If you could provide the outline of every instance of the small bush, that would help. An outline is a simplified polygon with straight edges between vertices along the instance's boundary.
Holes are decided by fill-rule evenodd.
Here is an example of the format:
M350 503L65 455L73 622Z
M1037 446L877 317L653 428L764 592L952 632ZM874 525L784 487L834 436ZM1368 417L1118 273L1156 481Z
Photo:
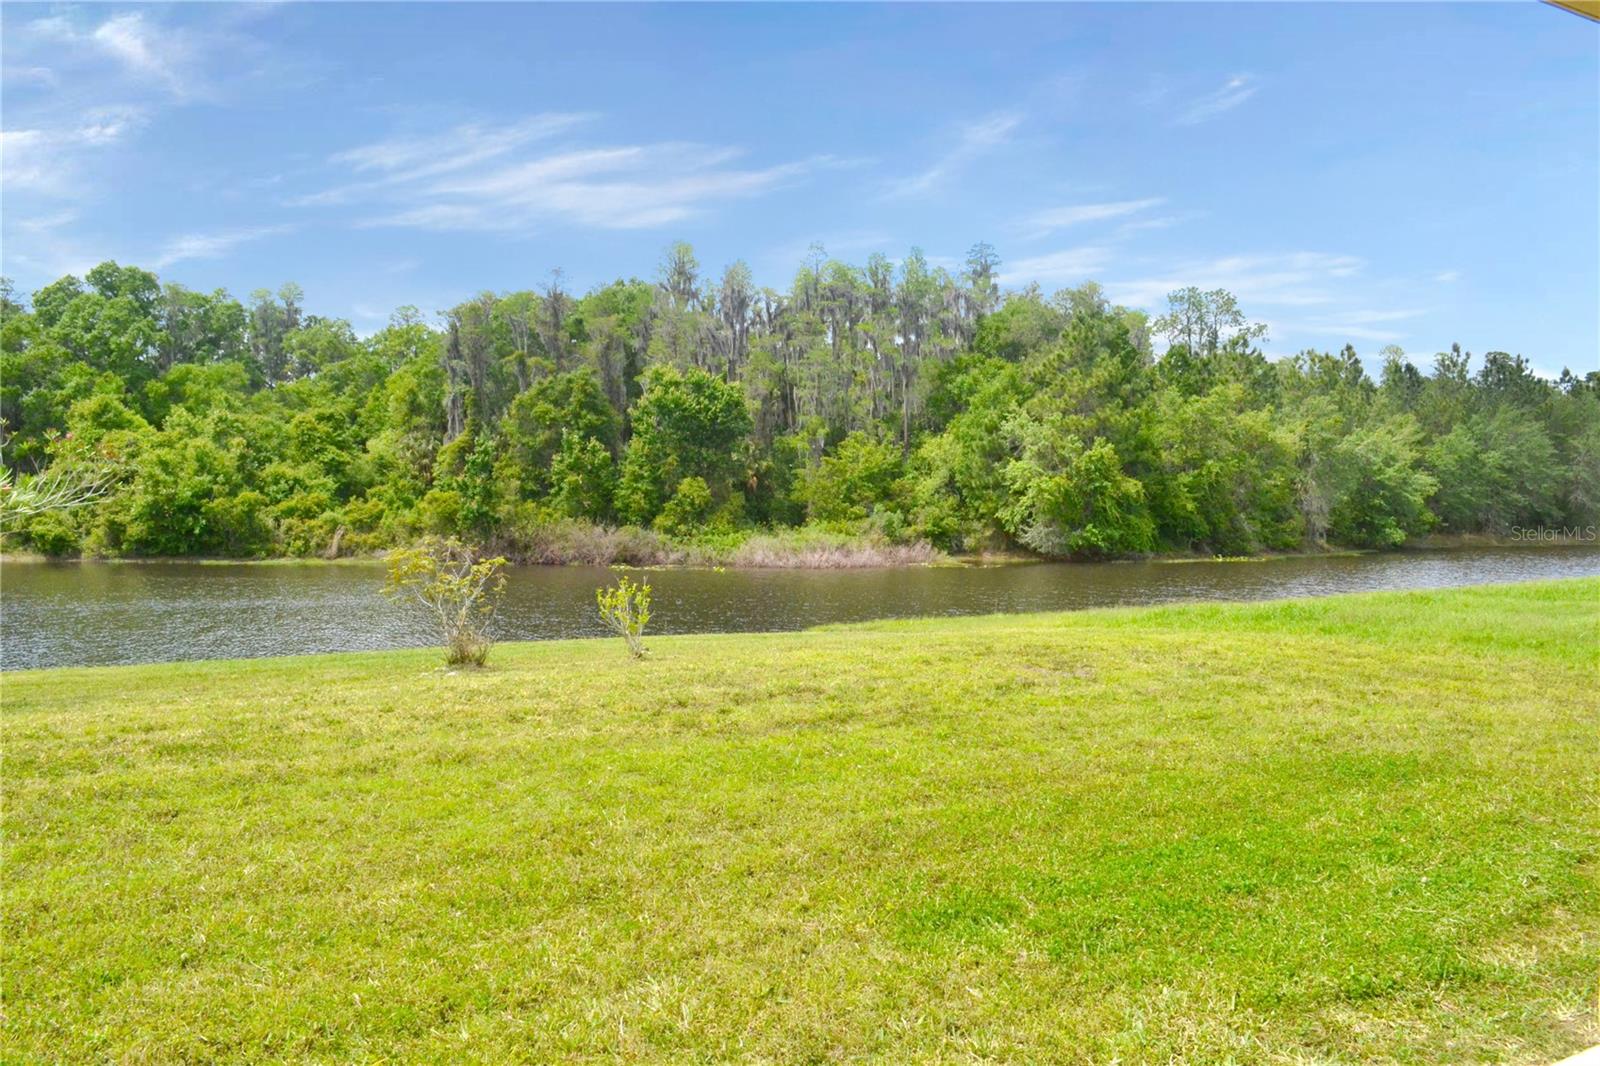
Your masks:
M36 550L48 556L63 557L77 553L80 548L80 539L78 531L71 519L62 512L46 512L33 518L27 527L26 534L28 539Z
M598 589L596 595L601 620L609 628L623 638L632 657L636 659L644 658L646 653L642 640L642 634L650 618L650 585L638 585L624 575L615 587Z
M460 528L464 503L461 494L454 489L436 488L430 490L419 503L417 509L417 518L424 529L433 534L449 534Z
M416 603L439 632L445 647L447 664L482 666L493 643L488 630L505 589L504 558L480 558L476 550L456 540L430 537L413 547L391 552L386 593L395 600Z
M695 475L680 480L673 496L656 519L654 525L657 530L670 536L686 536L701 528L710 514L713 504L711 492L705 480Z

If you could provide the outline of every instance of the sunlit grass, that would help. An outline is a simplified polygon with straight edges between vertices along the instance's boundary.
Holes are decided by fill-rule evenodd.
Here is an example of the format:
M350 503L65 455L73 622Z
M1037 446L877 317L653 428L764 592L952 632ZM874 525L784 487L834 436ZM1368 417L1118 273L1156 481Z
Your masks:
M1546 1061L1600 1039L1593 1014L1599 963L1600 580L1543 584L1262 603L886 623L792 634L653 638L644 663L610 640L499 646L485 671L443 672L433 652L410 652L7 674L4 681L4 1062L543 1061L566 1059L1187 1062Z

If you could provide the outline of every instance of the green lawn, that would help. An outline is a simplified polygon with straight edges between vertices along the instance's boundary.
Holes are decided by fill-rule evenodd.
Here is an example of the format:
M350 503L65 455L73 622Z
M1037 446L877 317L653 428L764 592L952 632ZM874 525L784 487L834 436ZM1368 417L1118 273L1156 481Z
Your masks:
M4 1062L539 1062L567 1059L683 1061L1545 1062L1600 1040L1595 1014L1600 955L1600 579L1270 603L889 623L789 634L654 639L651 661L628 662L619 641L502 645L484 672L444 673L426 651L7 674L4 680Z

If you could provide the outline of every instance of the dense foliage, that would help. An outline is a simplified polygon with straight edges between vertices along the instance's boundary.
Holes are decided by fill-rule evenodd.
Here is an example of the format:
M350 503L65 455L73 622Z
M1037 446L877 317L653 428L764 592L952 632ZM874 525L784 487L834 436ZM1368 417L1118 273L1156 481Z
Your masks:
M407 543L428 534L469 538L516 557L549 559L586 530L637 526L636 542L739 541L751 531L806 525L886 543L924 540L953 551L1010 546L1052 556L1101 557L1170 550L1236 554L1317 544L1389 547L1430 531L1471 532L1594 524L1600 511L1600 371L1545 380L1520 355L1440 353L1427 375L1392 348L1374 382L1351 347L1270 361L1258 347L1262 336L1225 292L1178 291L1160 318L1109 304L1093 283L1047 296L1034 287L1001 295L992 250L978 245L957 277L914 253L898 266L877 255L860 268L814 255L786 293L756 288L742 263L708 282L685 244L669 249L657 282L617 281L575 299L555 279L540 290L478 296L428 322L413 307L397 311L387 327L363 338L347 322L306 313L298 287L255 292L248 303L160 282L153 273L109 262L42 288L24 303L6 287L0 307L0 401L8 467L21 475L111 462L116 485L92 506L30 516L12 532L50 554L255 556L337 554Z

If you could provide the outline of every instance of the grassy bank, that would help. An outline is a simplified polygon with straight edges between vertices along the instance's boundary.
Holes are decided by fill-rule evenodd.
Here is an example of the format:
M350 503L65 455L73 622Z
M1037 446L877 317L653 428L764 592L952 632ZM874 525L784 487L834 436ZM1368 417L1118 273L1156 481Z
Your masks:
M656 639L651 660L632 664L612 641L505 645L484 672L448 674L425 652L7 674L4 680L4 1061L489 1062L575 1059L1160 1062L1546 1061L1600 1039L1593 1010L1600 943L1597 660L1600 581L1585 581L1268 603L890 623L792 634Z

